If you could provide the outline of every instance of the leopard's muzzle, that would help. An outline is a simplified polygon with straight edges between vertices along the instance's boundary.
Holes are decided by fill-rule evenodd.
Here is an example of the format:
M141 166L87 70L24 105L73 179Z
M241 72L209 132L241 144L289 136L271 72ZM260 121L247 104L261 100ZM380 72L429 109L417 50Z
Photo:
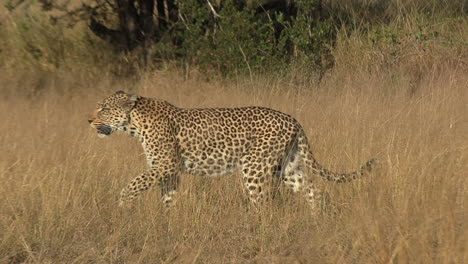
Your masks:
M104 137L110 135L113 131L111 127L106 125L100 125L96 127L98 136L100 137Z

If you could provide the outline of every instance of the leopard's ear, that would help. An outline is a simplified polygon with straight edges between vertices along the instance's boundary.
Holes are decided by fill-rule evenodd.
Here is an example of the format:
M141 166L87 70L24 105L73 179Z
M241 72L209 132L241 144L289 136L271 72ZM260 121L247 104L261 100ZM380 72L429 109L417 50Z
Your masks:
M140 97L138 95L134 94L128 94L128 96L127 100L122 103L122 107L128 112L131 111Z
M126 94L125 91L121 90L119 90L114 93L116 94Z

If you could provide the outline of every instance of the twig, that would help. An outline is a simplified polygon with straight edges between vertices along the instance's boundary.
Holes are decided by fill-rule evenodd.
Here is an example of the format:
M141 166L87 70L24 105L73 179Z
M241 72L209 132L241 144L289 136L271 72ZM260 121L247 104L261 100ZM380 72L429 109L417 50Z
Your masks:
M243 56L245 62L249 71L249 74L251 82L253 82L252 71L246 56L241 46L240 47L240 43L238 46Z
M221 18L221 16L217 13L212 5L209 0L206 0L209 7L212 12L214 17L219 18Z

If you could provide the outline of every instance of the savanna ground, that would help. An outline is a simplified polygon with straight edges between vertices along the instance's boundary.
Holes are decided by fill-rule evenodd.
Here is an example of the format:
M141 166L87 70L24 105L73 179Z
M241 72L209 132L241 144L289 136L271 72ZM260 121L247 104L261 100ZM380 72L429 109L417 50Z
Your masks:
M0 263L338 263L467 263L466 209L468 158L468 22L466 18L435 23L441 35L459 40L461 44L448 44L438 37L423 43L409 40L398 46L372 46L365 36L342 32L334 52L336 64L319 83L302 70L282 75L257 75L234 79L209 78L195 70L165 69L141 73L130 79L116 76L105 68L88 68L81 65L76 50L68 51L71 58L62 69L54 70L42 61L33 63L25 59L21 39L16 38L14 25L2 29L2 46L11 50L7 55L3 54L0 70L0 131ZM305 200L282 187L261 211L250 210L238 175L216 178L198 178L183 174L177 204L168 213L162 208L158 189L151 190L135 201L129 210L116 207L119 192L130 180L145 169L145 158L137 141L119 134L100 140L86 122L98 100L117 90L133 91L145 96L161 98L181 107L228 107L252 105L266 106L291 114L303 124L318 161L334 171L350 171L373 156L380 159L380 167L368 177L346 184L334 184L316 180L340 209L340 214L313 217ZM408 19L399 30L410 32L418 26ZM8 33L12 38L3 38Z

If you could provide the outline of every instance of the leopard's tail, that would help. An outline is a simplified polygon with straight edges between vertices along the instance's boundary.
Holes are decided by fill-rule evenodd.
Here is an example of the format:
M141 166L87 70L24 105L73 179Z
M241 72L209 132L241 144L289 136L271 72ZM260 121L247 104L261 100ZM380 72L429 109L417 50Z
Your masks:
M347 173L339 173L333 172L325 168L316 161L312 152L310 151L309 146L307 139L303 133L299 133L297 140L297 143L301 146L308 146L300 150L305 157L304 158L305 165L315 174L319 175L324 178L330 181L339 182L337 183L348 182L358 178L362 176L367 173L371 172L376 166L378 164L378 160L374 158L368 161L357 170L353 172Z
M315 174L319 175L329 181L333 181L339 183L347 182L361 177L365 174L371 172L376 166L378 162L375 158L368 161L357 170L353 172L347 173L339 173L333 172L325 168L318 163L314 158L311 152L309 152L309 156L306 160L306 164Z

